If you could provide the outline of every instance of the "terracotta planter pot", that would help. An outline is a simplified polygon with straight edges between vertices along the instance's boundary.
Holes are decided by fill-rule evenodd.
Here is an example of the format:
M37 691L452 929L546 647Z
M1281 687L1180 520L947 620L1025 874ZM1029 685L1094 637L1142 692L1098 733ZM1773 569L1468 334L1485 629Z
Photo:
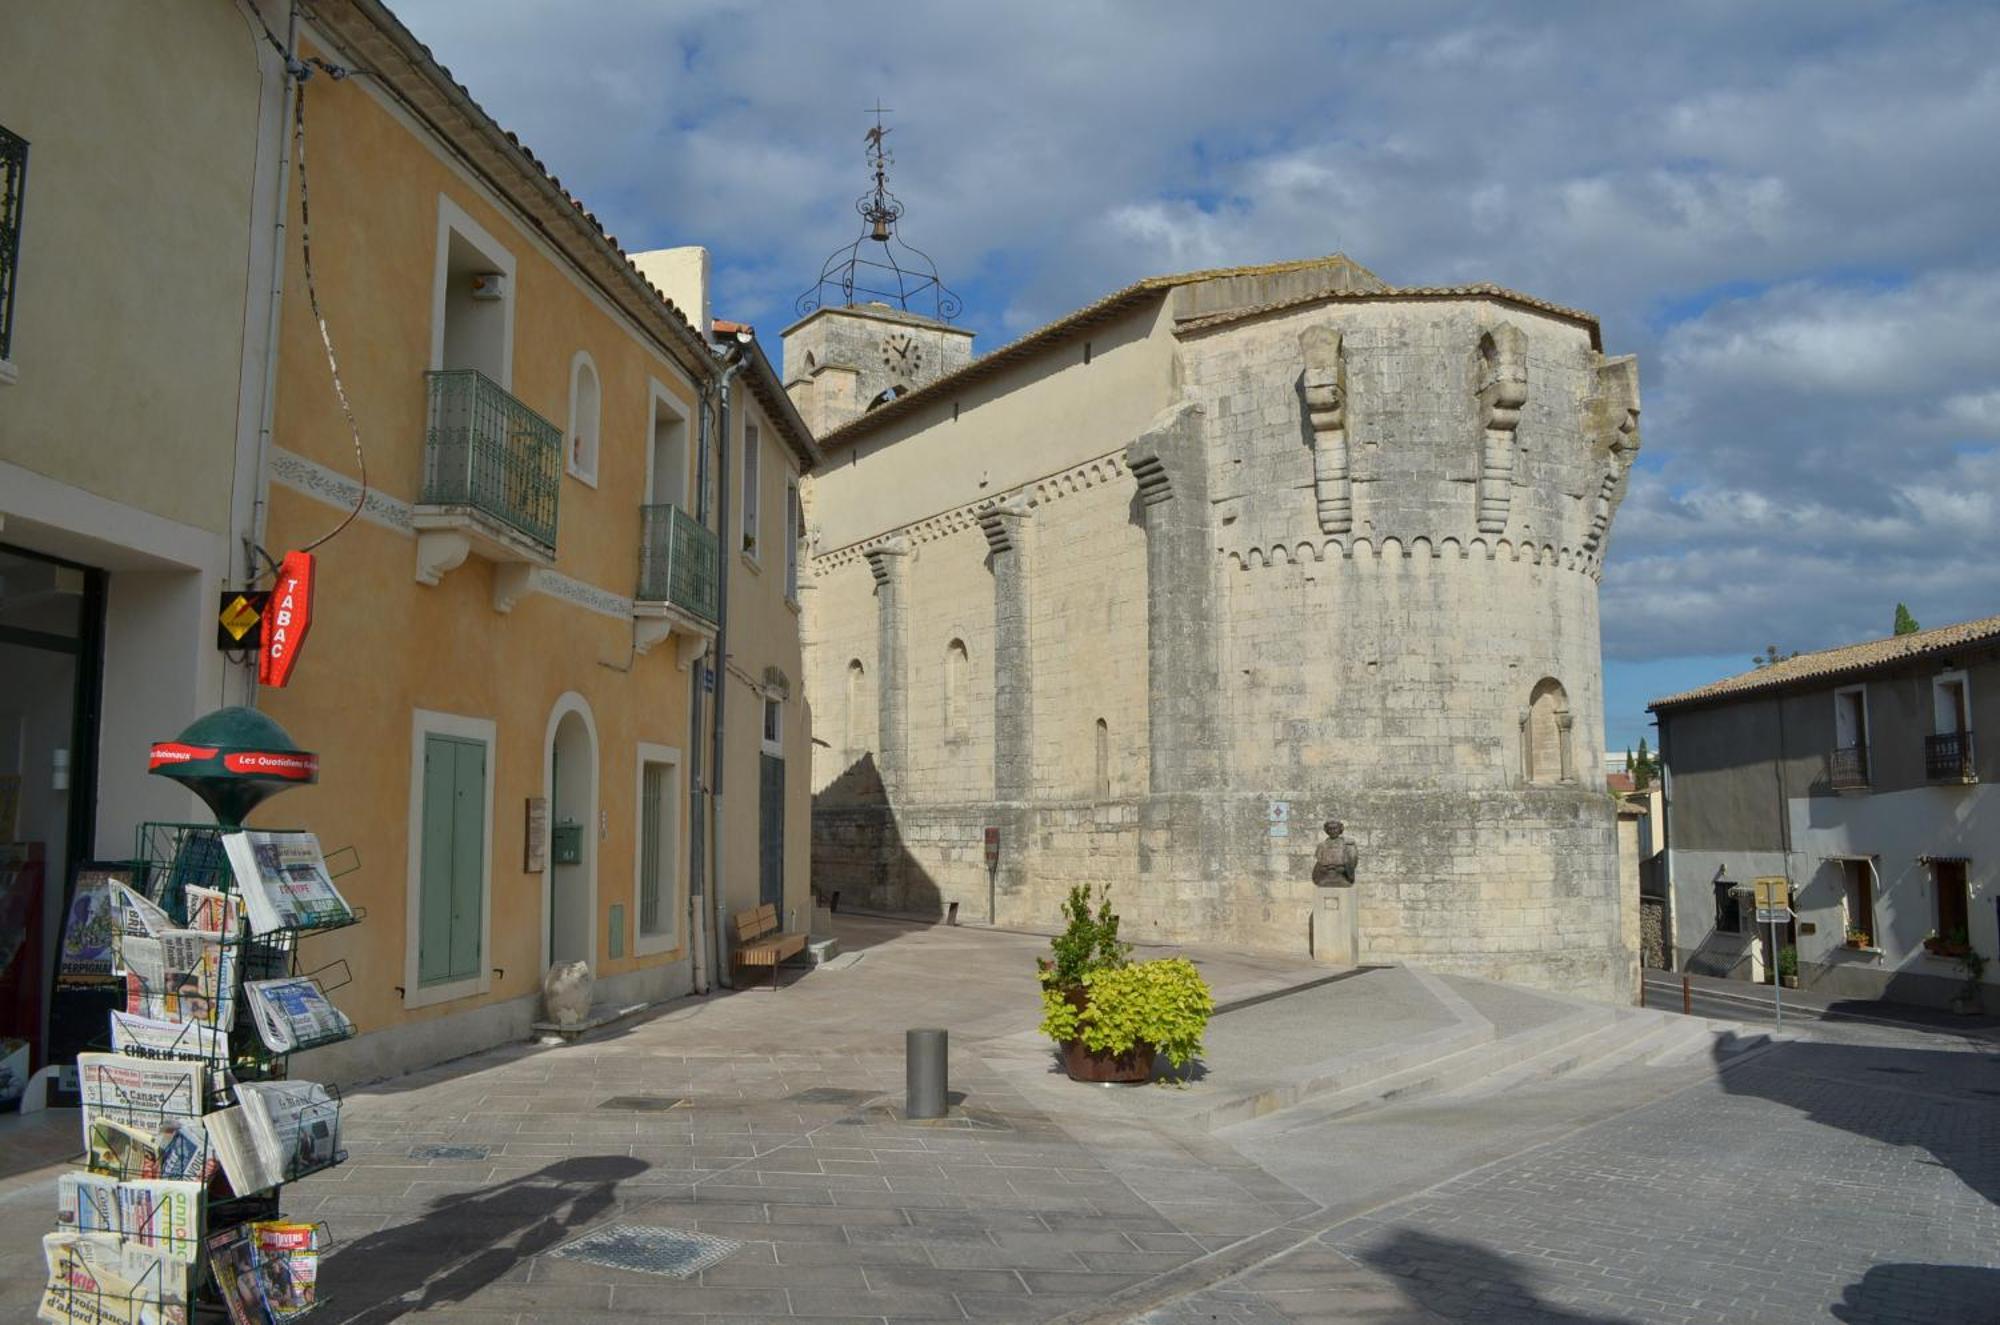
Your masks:
M1146 1083L1152 1078L1156 1048L1142 1042L1122 1054L1090 1051L1079 1039L1066 1042L1061 1046L1065 1071L1072 1080L1089 1083ZM1066 991L1065 1000L1080 1012L1088 1006L1087 992L1080 986Z

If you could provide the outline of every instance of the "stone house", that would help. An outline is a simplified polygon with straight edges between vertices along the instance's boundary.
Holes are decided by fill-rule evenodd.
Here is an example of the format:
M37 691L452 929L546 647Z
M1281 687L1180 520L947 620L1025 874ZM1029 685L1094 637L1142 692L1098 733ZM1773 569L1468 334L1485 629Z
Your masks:
M1802 984L1824 995L1943 1004L1963 989L1966 971L1953 955L1960 940L1990 959L2000 952L2000 799L2000 754L1974 734L2000 729L2000 616L1808 653L1653 702L1665 779L1665 867L1673 968L1753 980L1765 978L1772 961L1769 927L1755 924L1750 886L1758 876L1788 879L1795 920L1779 929L1779 947L1796 946ZM2000 964L1988 963L1986 983L2000 979Z
M977 358L965 331L884 305L819 308L785 332L785 381L828 456L809 484L806 668L815 710L814 885L855 905L1046 927L1073 882L1108 882L1132 936L1361 960L1390 958L1626 998L1635 974L1603 758L1597 589L1609 530L1638 441L1636 363L1606 356L1591 316L1496 287L1399 288L1338 257L1150 278ZM1309 880L1321 819L1340 816L1361 850L1357 922L1328 915Z

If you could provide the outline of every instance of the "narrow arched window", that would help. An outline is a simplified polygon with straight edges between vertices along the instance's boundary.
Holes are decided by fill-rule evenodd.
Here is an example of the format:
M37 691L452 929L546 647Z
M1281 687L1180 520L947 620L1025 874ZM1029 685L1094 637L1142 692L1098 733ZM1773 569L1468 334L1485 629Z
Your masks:
M961 639L952 639L947 647L944 662L944 725L947 736L959 736L964 734L967 725L963 692L969 652Z
M1571 739L1572 717L1566 693L1559 681L1545 677L1534 687L1524 716L1522 737L1524 770L1527 781L1538 784L1554 784L1575 781Z
M1095 771L1094 794L1098 800L1110 799L1110 756L1108 736L1108 725L1105 719L1099 718L1095 724Z
M854 659L849 662L847 669L845 697L845 727L843 744L848 761L851 763L860 757L865 729L862 722L861 707L865 700L865 670L860 660Z
M572 361L570 389L570 407L567 443L567 468L572 477L596 486L598 474L601 388L594 364L587 352L578 351Z

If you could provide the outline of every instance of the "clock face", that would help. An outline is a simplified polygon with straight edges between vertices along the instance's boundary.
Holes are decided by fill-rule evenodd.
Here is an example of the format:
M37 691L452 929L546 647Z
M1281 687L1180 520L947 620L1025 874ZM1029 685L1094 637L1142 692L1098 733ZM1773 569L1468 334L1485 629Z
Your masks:
M883 363L895 375L909 377L919 370L921 362L921 348L908 333L891 333L882 341L881 354Z

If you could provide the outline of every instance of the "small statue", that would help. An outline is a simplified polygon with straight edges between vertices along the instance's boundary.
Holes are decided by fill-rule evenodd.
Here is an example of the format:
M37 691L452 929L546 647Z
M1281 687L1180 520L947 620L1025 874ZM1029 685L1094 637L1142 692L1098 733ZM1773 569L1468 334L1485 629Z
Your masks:
M1328 839L1318 845L1312 876L1312 883L1318 887L1350 886L1354 884L1359 852L1353 843L1343 838L1344 824L1336 819L1329 819L1323 824Z

